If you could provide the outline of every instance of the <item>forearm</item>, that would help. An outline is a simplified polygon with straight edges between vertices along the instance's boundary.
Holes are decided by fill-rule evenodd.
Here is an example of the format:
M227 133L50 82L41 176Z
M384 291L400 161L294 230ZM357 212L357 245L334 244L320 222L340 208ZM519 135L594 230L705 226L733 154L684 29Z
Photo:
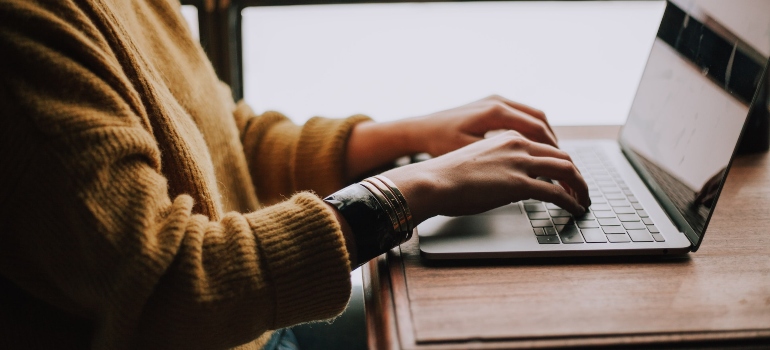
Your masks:
M345 176L348 182L352 182L367 173L384 166L400 157L425 151L418 133L421 127L418 118L413 118L384 123L367 122L356 125L352 131L349 140L346 155L346 163Z
M274 204L298 191L311 190L321 196L325 196L341 188L350 181L346 175L347 153L348 142L354 128L370 119L362 115L358 115L343 119L313 118L303 125L295 125L288 118L277 112L268 112L257 116L248 106L241 104L235 114L236 122L241 128L241 137L252 180L261 204Z

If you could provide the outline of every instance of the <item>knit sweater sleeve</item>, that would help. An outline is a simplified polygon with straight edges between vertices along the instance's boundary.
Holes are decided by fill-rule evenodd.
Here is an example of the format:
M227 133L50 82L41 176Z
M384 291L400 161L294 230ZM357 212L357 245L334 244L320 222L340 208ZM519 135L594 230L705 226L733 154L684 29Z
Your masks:
M296 125L283 115L277 112L267 112L261 115L255 115L246 103L240 102L235 111L236 124L241 128L241 135L253 183L261 202L266 203L273 203L289 196L296 191L311 190L323 197L345 186L345 153L351 129L357 124L371 119L362 115L357 115L344 119L331 119L316 117L311 119L301 126Z
M115 48L103 36L105 29L92 27L88 19L100 15L98 7L91 12L79 12L65 1L47 2L47 8L27 0L0 3L0 75L0 182L0 274L29 294L62 311L89 322L95 348L221 348L250 341L266 331L306 321L331 317L343 310L350 293L349 265L341 231L330 209L316 196L303 192L275 205L247 214L201 215L195 202L217 199L184 193L171 197L165 167L174 153L186 152L183 148L161 149L155 135L170 131L171 125L150 121L169 111L147 110L153 102L133 87L146 83L140 73L126 71L113 58ZM201 176L194 167L177 173L181 179Z

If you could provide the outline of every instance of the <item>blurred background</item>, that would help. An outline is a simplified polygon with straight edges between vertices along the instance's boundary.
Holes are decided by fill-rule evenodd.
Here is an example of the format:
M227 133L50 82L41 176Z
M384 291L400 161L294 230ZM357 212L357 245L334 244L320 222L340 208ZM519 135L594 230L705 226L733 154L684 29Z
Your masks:
M201 1L184 1L183 10L194 34L198 35L223 80L231 84L237 98L243 98L258 112L276 109L301 124L312 116L343 117L362 112L381 122L425 114L471 102L492 94L498 94L544 110L554 125L592 125L623 124L664 7L663 1L569 1L400 3L299 5L307 2L227 1L223 3Z

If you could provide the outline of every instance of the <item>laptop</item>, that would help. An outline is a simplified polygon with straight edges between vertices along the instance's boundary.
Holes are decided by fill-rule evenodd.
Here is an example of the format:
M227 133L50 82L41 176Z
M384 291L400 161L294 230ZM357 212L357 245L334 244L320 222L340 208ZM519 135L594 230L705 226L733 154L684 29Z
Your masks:
M760 108L768 108L765 98L756 93L763 81L767 81L766 65L770 54L770 1L742 0L738 1L680 0L667 2L657 34L626 122L617 140L577 140L560 143L560 147L569 153L585 178L589 187L592 204L584 216L574 217L557 206L535 200L517 202L478 215L458 217L433 217L417 227L421 255L427 259L456 259L628 255L676 255L696 251L702 242L753 102Z

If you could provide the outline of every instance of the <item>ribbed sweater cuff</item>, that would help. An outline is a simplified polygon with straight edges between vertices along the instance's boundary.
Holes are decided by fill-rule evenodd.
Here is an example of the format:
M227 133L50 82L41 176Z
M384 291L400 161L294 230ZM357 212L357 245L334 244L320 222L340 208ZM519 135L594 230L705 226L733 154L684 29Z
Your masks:
M310 193L298 193L288 200L246 216L257 238L270 280L275 287L276 311L274 327L279 328L316 319L326 319L338 315L347 304L351 291L349 259L340 227L331 210L321 199Z
M338 119L312 118L303 126L296 154L295 178L299 188L312 188L322 196L326 196L345 186L346 153L348 140L353 127L357 124L371 119L362 115L356 115L345 119Z

